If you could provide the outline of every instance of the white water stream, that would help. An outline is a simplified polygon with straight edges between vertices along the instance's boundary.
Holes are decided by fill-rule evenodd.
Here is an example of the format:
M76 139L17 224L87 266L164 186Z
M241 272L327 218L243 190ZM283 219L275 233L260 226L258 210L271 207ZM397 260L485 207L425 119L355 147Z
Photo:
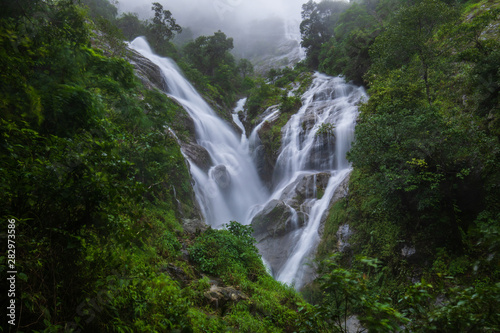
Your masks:
M257 131L265 121L273 121L280 114L276 106L253 131L248 140L243 126L236 115L242 108L244 101L240 102L233 114L234 121L241 128L243 135L239 134L226 122L219 118L216 114L183 76L172 60L155 55L145 40L139 37L130 43L130 47L144 56L160 68L168 88L167 93L184 107L192 118L195 125L197 143L208 151L214 163L207 174L190 161L192 175L195 181L195 193L207 223L217 228L233 220L246 224L250 224L254 216L272 200L284 200L287 205L285 196L298 182L301 177L326 172L331 174L322 198L317 200L315 190L300 208L305 217L304 225L299 229L297 209L290 207L297 230L294 233L293 242L289 243L290 254L275 276L278 280L288 283L294 283L298 289L303 285L302 268L311 252L317 247L319 240L318 228L336 189L350 171L350 167L344 156L352 142L357 109L356 104L366 96L363 89L345 83L342 79L316 73L312 86L302 97L303 106L290 120L283 130L282 148L275 167L272 193L264 186L257 172L250 147L255 148L259 143ZM324 135L317 135L318 130L326 128L333 129L334 125L334 131L326 130ZM264 259L269 254L263 253Z
M160 68L168 88L167 93L184 107L194 121L195 126L197 143L208 151L213 161L214 165L207 174L194 164L190 162L191 172L195 181L195 191L207 223L215 228L234 220L244 224L248 220L248 208L265 201L268 196L268 191L261 182L249 153L248 145L241 141L240 137L233 128L216 114L191 85L182 75L180 70L171 59L160 57L154 54L144 38L139 37L130 43L130 47L135 50L155 64Z

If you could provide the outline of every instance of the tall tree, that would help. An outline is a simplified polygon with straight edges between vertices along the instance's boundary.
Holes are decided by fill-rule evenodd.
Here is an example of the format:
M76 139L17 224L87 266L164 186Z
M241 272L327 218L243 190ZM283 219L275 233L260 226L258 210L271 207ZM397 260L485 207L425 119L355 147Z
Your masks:
M152 8L155 14L151 24L149 25L149 29L152 37L155 48L156 48L162 43L170 41L174 37L175 33L179 33L182 32L182 28L176 22L169 10L164 10L162 5L158 2L154 2Z
M238 63L238 70L241 76L244 78L249 75L251 75L254 73L254 69L252 63L247 59L240 59Z
M335 25L341 13L349 7L349 3L342 1L335 1L323 0L320 4L311 0L302 6L302 20L300 27L302 38L301 44L306 50L308 62L312 67L316 68L319 63L318 58L322 44L326 43L333 35Z
M372 54L375 65L379 68L393 69L398 68L416 58L420 64L422 76L425 86L426 96L429 104L431 105L432 101L429 76L429 70L435 61L446 49L436 47L435 40L432 38L442 25L450 22L455 18L457 13L452 7L441 1L437 0L424 0L416 4L403 7L396 15L386 31L377 38L372 49Z
M224 63L230 64L234 64L234 57L229 52L233 47L233 38L228 38L225 33L219 31L210 36L200 36L194 41L185 46L184 51L192 64L204 74L213 76L219 66Z
M135 13L124 13L118 18L116 22L118 27L122 31L123 35L127 40L131 40L138 36L144 35L146 31L146 28L143 21L141 21Z

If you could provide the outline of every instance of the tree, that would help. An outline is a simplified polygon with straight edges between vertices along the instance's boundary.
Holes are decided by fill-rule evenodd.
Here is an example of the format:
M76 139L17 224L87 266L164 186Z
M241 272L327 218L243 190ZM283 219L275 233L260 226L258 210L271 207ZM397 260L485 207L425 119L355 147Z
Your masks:
M131 40L138 36L144 35L146 31L146 28L143 21L140 20L135 13L124 13L117 19L116 23L118 27L122 31L123 35L127 40Z
M102 18L110 21L115 19L118 11L115 5L116 1L102 0L81 0L81 2L89 7L89 12L90 16L94 19L98 18Z
M168 42L174 37L175 33L179 33L182 32L182 28L178 25L169 10L164 10L162 5L156 1L152 6L152 10L156 13L152 21L149 25L149 30L152 37L155 48L159 47L161 43Z
M249 60L245 59L240 59L238 63L238 70L240 74L242 77L243 78L247 77L248 75L252 75L254 71L253 65L252 64Z
M194 66L204 74L207 75L214 76L218 66L223 63L230 64L234 64L234 57L229 52L233 47L233 38L229 38L220 30L212 36L200 36L194 41L189 43L185 46L184 51L187 57Z
M302 37L301 45L306 49L307 57L309 63L313 68L317 67L319 63L318 58L322 45L328 41L333 34L335 25L341 13L346 10L349 6L348 2L338 1L331 1L323 0L320 4L311 0L302 6L302 21L300 25L300 29Z
M382 25L378 20L379 13L370 7L371 3L353 3L340 17L334 29L334 35L327 43L323 44L319 57L319 70L330 75L343 75L347 80L351 80L358 84L364 84L363 77L371 65L371 59L369 53L370 48L381 29Z
M330 332L337 332L346 333L350 331L347 326L348 318L356 314L363 325L370 332L392 332L399 331L401 324L406 324L409 320L390 305L390 298L380 292L376 277L380 270L380 260L363 257L355 258L352 266L348 269L343 269L339 263L340 255L336 254L320 263L320 276L318 280L324 297L316 307L319 312L321 325Z
M456 11L450 6L445 3L438 0L424 0L414 5L403 7L396 15L385 31L376 40L371 51L372 57L378 70L398 68L408 63L415 58L420 64L423 79L428 103L432 104L429 75L429 71L434 62L445 50L438 47L432 37L433 37L441 26L452 21L456 16Z

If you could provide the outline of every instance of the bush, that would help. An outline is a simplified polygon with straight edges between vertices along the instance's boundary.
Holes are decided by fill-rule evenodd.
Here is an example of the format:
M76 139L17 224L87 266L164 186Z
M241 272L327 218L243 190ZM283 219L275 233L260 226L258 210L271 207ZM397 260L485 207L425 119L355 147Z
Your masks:
M209 229L197 238L189 250L192 260L197 264L202 271L211 274L225 277L230 279L234 275L240 273L253 280L257 274L266 272L262 263L257 249L254 245L255 241L251 235L253 231L250 226L244 226L235 222L231 222L225 229L221 230Z

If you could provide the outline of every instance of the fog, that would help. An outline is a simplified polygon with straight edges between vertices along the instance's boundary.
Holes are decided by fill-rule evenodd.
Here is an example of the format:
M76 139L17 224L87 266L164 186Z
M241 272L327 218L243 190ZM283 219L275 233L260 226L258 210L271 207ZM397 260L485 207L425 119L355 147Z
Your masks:
M219 30L223 31L229 37L233 37L235 48L233 52L235 56L248 58L255 64L272 61L269 57L275 57L284 63L288 60L292 63L297 62L303 53L299 50L300 34L299 30L301 7L308 0L146 0L119 0L117 5L120 12L135 12L142 19L150 18L153 14L151 7L151 3L156 1L163 5L164 9L170 10L177 23L183 27L185 31L183 40L188 40L201 35L210 35Z
M157 0L166 9L170 10L178 23L182 26L199 28L205 34L226 28L231 30L240 28L252 21L265 19L271 17L289 18L300 19L301 6L308 0L214 0ZM135 12L143 19L151 16L151 4L154 0L118 0L118 7L121 12Z

